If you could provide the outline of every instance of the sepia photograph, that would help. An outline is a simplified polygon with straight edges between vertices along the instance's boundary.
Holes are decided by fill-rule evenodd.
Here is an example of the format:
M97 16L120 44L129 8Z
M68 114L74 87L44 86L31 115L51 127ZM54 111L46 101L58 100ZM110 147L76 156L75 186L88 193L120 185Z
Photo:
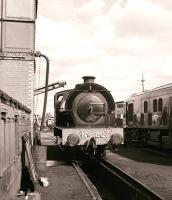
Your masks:
M172 0L35 0L0 0L0 199L5 200L103 200L172 200L172 73Z

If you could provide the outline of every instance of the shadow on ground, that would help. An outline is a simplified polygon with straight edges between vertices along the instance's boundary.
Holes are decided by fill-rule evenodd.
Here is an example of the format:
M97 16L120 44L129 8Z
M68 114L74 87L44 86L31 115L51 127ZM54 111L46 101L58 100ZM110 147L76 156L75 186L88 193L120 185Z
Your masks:
M143 162L162 165L168 166L172 166L172 157L168 156L164 154L164 157L162 153L162 155L156 154L156 153L152 151L152 152L146 149L137 147L133 147L129 146L126 147L122 146L124 147L120 147L116 150L115 150L111 148L109 149L110 151L111 152L116 154L122 157L128 158L129 159L134 160L138 162Z

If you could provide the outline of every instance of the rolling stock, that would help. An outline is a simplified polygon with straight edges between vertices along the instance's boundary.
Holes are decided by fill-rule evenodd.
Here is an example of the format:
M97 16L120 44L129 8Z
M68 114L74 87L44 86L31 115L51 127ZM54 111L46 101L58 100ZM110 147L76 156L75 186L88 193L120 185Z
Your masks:
M64 147L66 146L75 147L77 146L79 148L86 151L92 151L94 154L103 155L106 147L109 142L113 145L118 144L123 142L123 128L116 127L112 120L114 108L114 100L110 92L105 88L101 85L94 83L95 77L91 76L83 76L84 83L75 85L77 86L74 89L62 91L55 94L54 101L54 117L55 122L54 133L57 138L57 142Z
M123 102L123 107L120 113L124 112L124 125L126 120L125 133L125 143L130 141L148 145L155 146L168 149L172 149L172 83L169 84L165 85L146 91L136 94L131 95L128 99Z

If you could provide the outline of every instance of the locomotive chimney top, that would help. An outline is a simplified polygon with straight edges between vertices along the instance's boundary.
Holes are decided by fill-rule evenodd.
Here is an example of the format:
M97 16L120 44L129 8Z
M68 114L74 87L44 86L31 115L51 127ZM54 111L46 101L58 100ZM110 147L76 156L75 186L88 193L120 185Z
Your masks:
M84 76L82 77L84 81L84 83L94 83L94 79L97 77L91 76Z

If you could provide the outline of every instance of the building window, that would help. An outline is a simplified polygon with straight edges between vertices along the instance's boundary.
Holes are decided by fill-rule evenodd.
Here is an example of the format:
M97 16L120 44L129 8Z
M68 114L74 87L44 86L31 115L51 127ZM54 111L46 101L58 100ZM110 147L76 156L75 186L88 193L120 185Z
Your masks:
M154 99L153 102L153 112L157 112L157 99Z
M144 113L147 113L148 111L148 102L146 101L144 101Z
M163 99L161 98L159 99L158 100L158 111L161 112L163 111Z
M129 103L131 104L128 104L128 121L133 121L133 103Z

